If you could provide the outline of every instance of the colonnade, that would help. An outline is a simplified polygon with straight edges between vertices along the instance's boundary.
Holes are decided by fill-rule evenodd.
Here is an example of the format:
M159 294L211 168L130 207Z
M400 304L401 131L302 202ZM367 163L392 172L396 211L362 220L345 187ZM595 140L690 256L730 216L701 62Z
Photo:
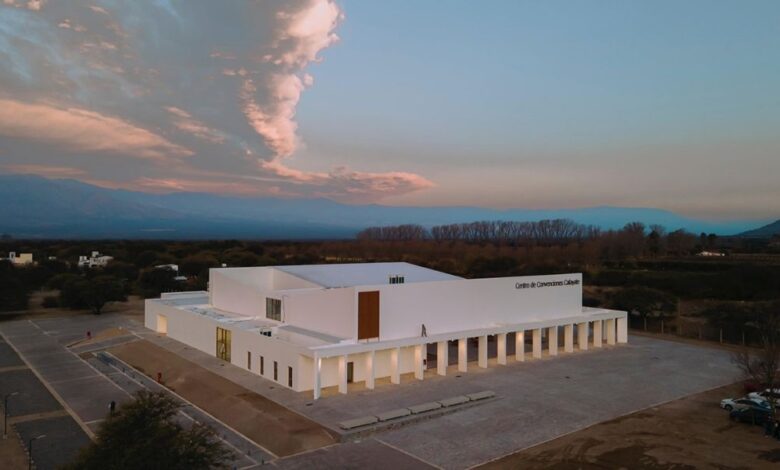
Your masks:
M563 353L572 353L576 350L585 351L590 347L601 348L605 344L627 343L627 317L623 317L611 318L515 331L515 361L522 362L526 360L526 334L530 333L531 341L530 360L541 359L543 355L543 337L547 337L547 355L557 356L561 347L559 341L559 329L563 330ZM437 375L446 376L449 363L449 341L457 341L457 370L462 373L468 371L468 341L470 337L436 341L437 356L436 369ZM427 342L404 347L413 349L413 364L411 368L416 379L423 380L426 367ZM355 359L365 361L365 388L374 389L376 378L375 373L376 349L352 355ZM400 384L401 371L410 369L408 365L400 363L403 356L400 347L390 348L390 381L394 384ZM507 338L510 332L496 333L496 361L498 365L508 365ZM338 360L338 391L346 395L348 388L348 376L347 371L348 355L339 355ZM477 367L488 368L488 334L477 336ZM321 389L321 376L322 358L315 358L314 399L319 398Z

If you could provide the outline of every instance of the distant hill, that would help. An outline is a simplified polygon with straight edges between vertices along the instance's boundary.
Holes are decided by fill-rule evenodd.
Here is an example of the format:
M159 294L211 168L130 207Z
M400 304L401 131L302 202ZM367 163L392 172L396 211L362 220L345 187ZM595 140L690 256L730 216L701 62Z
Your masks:
M756 229L747 231L739 234L738 236L748 238L770 238L775 235L780 235L780 220L776 221Z
M349 238L365 227L404 224L420 224L426 226L487 220L535 221L544 219L563 218L608 229L615 229L633 221L662 225L671 230L682 228L698 233L734 234L750 229L767 221L732 221L720 223L687 218L666 210L647 208L599 207L572 209L548 210L513 209L499 210L471 207L403 207L372 204L362 205L341 204L327 199L295 199L223 196L205 193L183 193L156 194L103 188L72 180L54 180L32 175L0 174L0 233L7 233L17 238L160 238L172 239L203 238L320 239Z

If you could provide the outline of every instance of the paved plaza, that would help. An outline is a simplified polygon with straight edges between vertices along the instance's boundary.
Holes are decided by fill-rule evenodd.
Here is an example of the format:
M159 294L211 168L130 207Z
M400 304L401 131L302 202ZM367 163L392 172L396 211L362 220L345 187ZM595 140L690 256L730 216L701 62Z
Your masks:
M376 390L366 390L362 383L351 384L348 395L327 391L320 400L312 400L311 392L293 392L257 375L142 328L134 318L106 315L0 323L0 330L15 346L18 341L23 355L45 380L61 395L85 424L102 417L109 396L127 395L120 385L129 379L107 364L88 364L70 350L91 351L123 342L118 338L107 339L104 345L64 347L83 336L84 332L121 326L132 333L131 341L146 340L191 362L193 369L202 368L232 381L247 390L272 400L331 429L347 442L273 461L278 468L349 467L349 462L380 462L407 467L468 468L600 422L735 381L740 377L726 350L631 335L628 344L522 362L512 361L501 367L492 358L487 369L478 368L476 362L470 362L468 372L461 373L451 366L445 378L428 369L422 382L406 375L399 386L378 380ZM494 398L454 412L398 427L355 436L346 435L337 425L341 421L487 389L496 393ZM69 391L70 386L88 391L92 400L77 397L77 390ZM14 360L0 357L6 367L15 368ZM13 380L28 380L21 376Z

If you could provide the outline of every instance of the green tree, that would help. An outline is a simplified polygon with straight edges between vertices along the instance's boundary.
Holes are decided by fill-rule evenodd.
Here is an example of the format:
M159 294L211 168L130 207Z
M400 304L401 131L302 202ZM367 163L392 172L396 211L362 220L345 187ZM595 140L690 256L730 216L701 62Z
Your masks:
M138 285L141 295L145 298L154 298L159 297L162 292L171 292L179 290L179 282L175 280L176 273L170 269L154 268L155 269L143 270L139 278Z
M171 398L162 392L156 393L141 390L134 395L135 400L120 407L114 415L105 420L99 429L95 441L81 451L75 460L65 467L66 469L95 470L131 470L139 469L194 470L226 467L232 455L216 437L214 433L208 426L197 424L186 430L175 420L179 405Z
M78 277L69 279L64 282L60 291L60 304L71 309L88 308L95 314L100 314L105 305L109 302L126 300L124 287L120 280L113 276L102 275L89 279Z
M27 308L30 290L30 287L23 281L16 268L9 261L0 261L0 311L4 311L23 310Z

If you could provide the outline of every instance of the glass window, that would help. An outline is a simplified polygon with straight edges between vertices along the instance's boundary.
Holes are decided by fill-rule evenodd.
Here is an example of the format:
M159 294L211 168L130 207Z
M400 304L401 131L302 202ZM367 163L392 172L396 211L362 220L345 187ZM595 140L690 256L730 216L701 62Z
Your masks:
M281 321L281 300L272 298L266 298L266 317L273 320L277 321Z
M274 361L273 379L276 381L278 381L278 365L277 361Z
M264 373L264 358L261 354L260 359L260 374L263 375Z
M249 351L247 351L247 369L250 370L251 370L251 352Z

